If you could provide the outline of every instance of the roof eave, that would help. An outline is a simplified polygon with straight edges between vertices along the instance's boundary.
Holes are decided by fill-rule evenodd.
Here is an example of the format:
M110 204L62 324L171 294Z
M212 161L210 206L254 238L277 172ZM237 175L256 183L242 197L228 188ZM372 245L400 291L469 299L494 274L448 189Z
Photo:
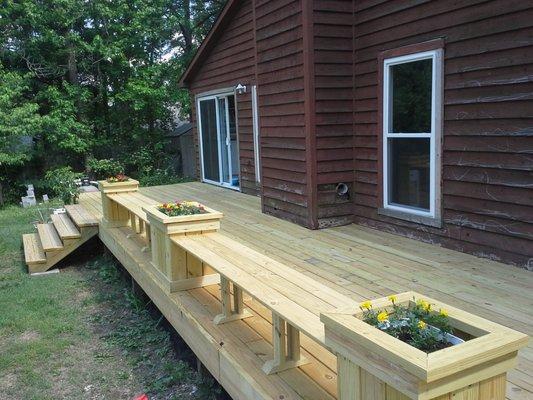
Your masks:
M232 14L232 12L239 0L228 0L225 6L217 18L217 19L195 54L193 58L179 80L179 86L183 88L189 88L189 83L192 79L200 66L200 62L206 57L208 52L213 45L213 42L220 30L224 28Z

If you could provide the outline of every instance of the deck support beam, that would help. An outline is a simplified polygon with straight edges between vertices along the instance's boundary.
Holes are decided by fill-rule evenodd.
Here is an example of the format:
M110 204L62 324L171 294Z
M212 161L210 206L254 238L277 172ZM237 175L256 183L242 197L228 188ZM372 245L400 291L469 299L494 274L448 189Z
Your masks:
M300 349L300 332L294 327L277 314L272 313L272 341L274 358L266 362L263 366L263 371L267 374L274 374L291 368L295 368L309 363L309 361L301 356Z
M220 276L221 299L222 307L222 313L216 316L213 321L215 325L223 324L229 322L246 318L253 316L245 307L244 309L243 297L241 288L233 284L233 296L232 296L230 288L230 282L227 278ZM232 298L233 297L233 308L231 302Z

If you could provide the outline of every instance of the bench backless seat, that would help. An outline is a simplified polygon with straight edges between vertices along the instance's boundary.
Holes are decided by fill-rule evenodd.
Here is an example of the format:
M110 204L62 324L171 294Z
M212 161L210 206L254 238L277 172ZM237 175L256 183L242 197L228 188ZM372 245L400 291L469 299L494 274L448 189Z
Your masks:
M325 347L324 326L320 319L320 313L333 311L354 312L358 309L358 303L351 299L301 273L290 268L218 232L197 235L176 236L171 239L174 243L201 260L221 275L222 313L215 318L215 323L223 323L237 319L245 318L250 315L243 306L242 290L272 311L272 329L274 353L274 359L267 362L263 368L266 373L273 373L298 366L306 362L300 355L300 331Z

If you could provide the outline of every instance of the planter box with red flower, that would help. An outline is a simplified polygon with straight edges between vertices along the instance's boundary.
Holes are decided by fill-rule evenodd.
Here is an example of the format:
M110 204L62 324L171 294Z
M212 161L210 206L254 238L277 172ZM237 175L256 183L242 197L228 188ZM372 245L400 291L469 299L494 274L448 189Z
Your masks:
M199 234L213 232L219 230L222 213L196 202L186 201L187 202L165 203L155 206L143 207L151 228L151 239L152 265L155 275L159 277L162 284L171 292L219 283L219 275L214 273L208 266L204 265L201 261L171 241L173 236L181 235Z
M121 193L134 192L138 191L139 183L136 179L129 178L122 174L120 174L114 177L111 177L106 180L98 181L98 187L101 192L103 215L102 223L107 227L117 227L126 226L128 223L130 218L128 210L113 201L108 195L112 194Z
M337 355L339 400L457 400L461 399L476 400L505 400L506 382L506 373L516 365L518 350L526 346L529 336L413 292L407 292L398 295L362 303L359 311L351 314L323 313L321 319L325 326L325 342Z

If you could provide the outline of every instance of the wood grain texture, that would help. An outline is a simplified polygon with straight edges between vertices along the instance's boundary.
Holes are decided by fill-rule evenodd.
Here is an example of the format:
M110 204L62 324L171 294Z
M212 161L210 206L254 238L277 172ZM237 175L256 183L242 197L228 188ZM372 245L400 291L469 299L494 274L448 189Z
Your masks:
M169 198L193 198L224 213L220 231L238 242L286 266L285 271L299 271L314 281L322 283L335 292L344 294L357 302L408 290L414 290L442 300L449 304L529 334L533 333L531 309L523 306L532 302L533 279L529 272L440 247L356 225L313 231L261 213L260 199L210 185L191 183L140 189L141 193L160 202ZM508 373L506 399L511 400L527 400L533 393L529 378L533 373L533 348L531 343L519 356L517 367ZM100 195L96 194L82 194L80 202L96 218L101 218ZM302 349L310 349L332 369L336 370L336 362L331 359L331 353L321 353L314 346L314 342L303 336ZM271 324L257 326L262 336L268 339L271 334ZM325 385L329 382L330 393L336 392L330 387L338 382L324 377L329 373L325 371L315 377L321 376ZM269 311L248 303L245 305L260 313L269 321ZM214 305L209 321L220 312L220 302ZM259 345L253 348L259 352L271 351L271 347L264 348ZM217 286L210 292L219 297ZM253 320L245 319L246 325ZM315 370L303 368L310 373ZM253 335L248 337L253 342Z

